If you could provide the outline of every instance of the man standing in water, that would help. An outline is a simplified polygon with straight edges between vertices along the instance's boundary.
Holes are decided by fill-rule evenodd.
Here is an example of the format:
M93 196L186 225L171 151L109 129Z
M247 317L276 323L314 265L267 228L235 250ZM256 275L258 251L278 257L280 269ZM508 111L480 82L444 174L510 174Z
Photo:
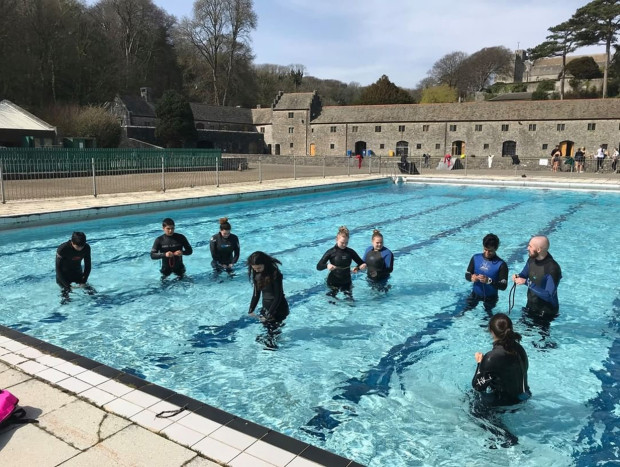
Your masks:
M164 234L156 238L150 253L152 259L155 260L161 259L161 272L164 277L169 276L173 272L181 278L186 270L183 261L183 256L188 256L193 253L193 249L184 235L175 232L175 222L170 218L165 218L162 223Z
M494 234L490 233L483 238L483 252L474 255L471 259L465 274L465 279L473 283L473 289L471 294L467 300L467 309L475 308L482 300L486 312L490 315L498 300L498 291L507 289L508 273L508 268L505 262L496 253L500 243L499 238Z
M56 281L62 290L63 303L67 301L69 292L71 289L71 283L75 283L82 287L87 287L87 281L91 271L91 251L90 247L86 242L86 235L82 232L73 232L71 239L58 247L56 255ZM88 288L89 293L94 292L92 288ZM84 267L83 271L81 264L84 260Z

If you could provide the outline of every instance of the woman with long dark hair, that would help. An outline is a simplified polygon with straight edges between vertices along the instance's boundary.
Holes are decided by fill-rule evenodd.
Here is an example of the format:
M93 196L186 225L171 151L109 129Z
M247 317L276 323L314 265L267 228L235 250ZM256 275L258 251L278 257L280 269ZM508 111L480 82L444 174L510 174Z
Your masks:
M531 396L527 380L527 373L529 364L527 355L520 343L521 335L514 331L512 321L506 314L498 313L490 319L488 328L493 340L493 349L484 355L478 351L474 356L478 364L472 382L473 388L480 392L485 392L490 388L492 405L513 405L525 400Z

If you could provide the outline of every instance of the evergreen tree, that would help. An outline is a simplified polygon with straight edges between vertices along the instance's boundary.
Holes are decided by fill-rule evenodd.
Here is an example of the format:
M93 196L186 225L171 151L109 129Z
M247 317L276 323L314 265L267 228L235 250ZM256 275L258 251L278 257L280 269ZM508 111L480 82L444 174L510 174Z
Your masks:
M196 140L196 132L192 110L186 98L181 94L174 90L167 90L163 95L156 105L156 111L157 121L155 131L155 136L161 143L167 147L187 147Z
M359 105L400 104L408 104L413 103L413 98L408 92L392 83L386 75L383 75L378 81L362 90L359 101Z

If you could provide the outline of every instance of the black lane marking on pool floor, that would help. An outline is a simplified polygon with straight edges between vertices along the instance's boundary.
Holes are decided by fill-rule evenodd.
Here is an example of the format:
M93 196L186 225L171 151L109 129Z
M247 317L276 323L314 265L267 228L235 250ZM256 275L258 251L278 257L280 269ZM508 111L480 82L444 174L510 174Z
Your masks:
M411 355L426 348L442 339L427 339L451 326L455 318L463 316L467 295L457 298L453 312L442 312L434 315L422 330L407 338L405 342L392 347L385 356L381 358L377 365L364 372L362 377L349 379L337 388L341 391L331 398L336 401L342 400L358 404L362 396L372 394L377 394L384 397L389 394L391 376L395 371L398 375L405 369L421 359L421 355L413 359L409 359ZM332 433L342 422L333 416L352 411L334 411L318 406L313 409L318 413L300 429L322 440L326 439L326 433ZM567 212L556 217L538 234L548 236L559 228L566 219L584 207L586 203L582 203L568 208ZM525 247L512 253L506 263L511 264L526 256ZM437 234L431 238L438 239L446 236L442 234ZM506 206L505 210L513 209L517 205ZM414 244L406 250L411 251L416 249ZM459 228L449 229L453 233L458 232ZM428 246L428 242L423 242L421 246ZM482 217L490 217L489 213ZM471 225L473 220L465 224Z
M256 423L249 421L217 408L136 377L124 373L120 371L20 332L10 328L0 325L0 335L4 336L47 354L74 364L163 400L180 407L186 407L186 410L264 442L293 454L329 467L350 467L362 465L354 461L286 435ZM44 380L44 384L55 385Z

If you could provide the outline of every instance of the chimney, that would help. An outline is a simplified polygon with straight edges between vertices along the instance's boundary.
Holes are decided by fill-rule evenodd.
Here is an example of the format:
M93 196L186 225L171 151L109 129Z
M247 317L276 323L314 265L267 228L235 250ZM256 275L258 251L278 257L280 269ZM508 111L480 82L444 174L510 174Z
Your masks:
M152 89L149 87L141 87L140 90L140 94L143 99L147 102L151 102L151 95Z

